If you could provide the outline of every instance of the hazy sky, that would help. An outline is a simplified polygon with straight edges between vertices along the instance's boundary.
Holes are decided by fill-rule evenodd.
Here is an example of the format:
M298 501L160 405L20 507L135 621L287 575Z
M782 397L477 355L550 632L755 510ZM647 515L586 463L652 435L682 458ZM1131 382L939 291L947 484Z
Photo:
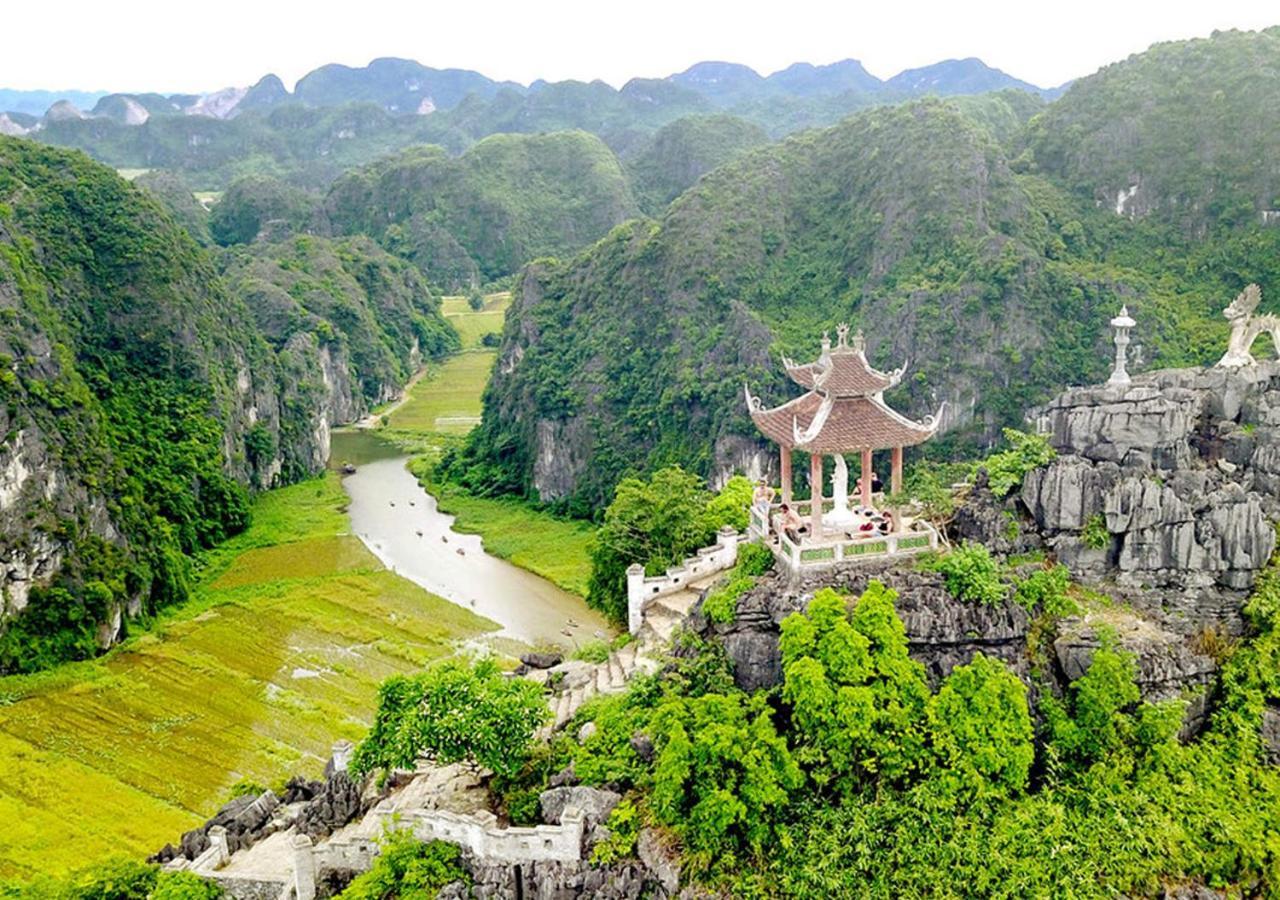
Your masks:
M830 2L811 0L633 0L624 4L602 0L450 0L446 2L227 0L197 3L186 0L86 0L79 2L8 0L0 14L5 39L0 58L0 87L130 91L197 92L250 83L269 71L279 74L288 86L312 68L331 61L361 66L376 56L406 56L432 66L472 68L495 78L519 81L600 78L617 86L634 76L664 76L703 59L722 59L745 63L766 74L796 61L823 63L853 57L879 77L951 57L976 56L1016 76L1047 87L1080 76L1158 41L1208 35L1213 29L1255 29L1280 23L1280 4L1272 0L987 0L890 0Z

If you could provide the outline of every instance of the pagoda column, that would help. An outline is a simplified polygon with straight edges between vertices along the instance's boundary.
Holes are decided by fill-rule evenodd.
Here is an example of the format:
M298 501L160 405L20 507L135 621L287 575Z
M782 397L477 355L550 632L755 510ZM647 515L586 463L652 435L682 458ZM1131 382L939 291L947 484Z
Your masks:
M891 478L891 491L894 495L900 493L902 489L903 473L903 448L895 445L892 449Z
M863 448L861 458L861 504L864 509L872 508L872 450L868 448Z
M780 461L781 481L781 502L790 505L792 498L792 447L785 445L781 445Z
M823 471L822 455L818 453L811 453L811 472L810 476L811 490L811 512L810 535L811 539L821 538L822 530Z

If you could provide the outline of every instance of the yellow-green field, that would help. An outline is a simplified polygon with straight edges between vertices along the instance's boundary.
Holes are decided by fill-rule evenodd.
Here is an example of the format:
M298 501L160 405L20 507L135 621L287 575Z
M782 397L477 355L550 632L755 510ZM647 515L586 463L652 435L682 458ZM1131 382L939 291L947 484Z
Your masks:
M496 356L494 351L470 350L453 356L418 380L411 389L405 402L383 416L388 428L418 435L464 435L474 427L481 415L481 397Z
M486 295L484 305L480 311L472 310L465 297L446 297L442 299L442 312L452 323L461 337L463 350L480 348L483 335L491 333L500 333L502 328L506 311L510 304L511 296L509 292Z
M595 528L585 521L557 518L516 499L477 497L456 489L437 490L440 509L457 517L454 526L458 532L482 535L485 549L493 555L507 560L550 581L563 589L582 596L586 596L591 570L589 551Z
M379 681L452 652L455 642L494 628L494 624L428 593L388 571L354 538L346 535L345 497L335 474L270 493L256 502L254 526L207 558L196 599L152 630L96 661L65 666L41 675L0 680L0 880L81 868L112 852L144 856L214 812L240 778L272 784L295 772L317 774L334 739L361 737L370 719Z

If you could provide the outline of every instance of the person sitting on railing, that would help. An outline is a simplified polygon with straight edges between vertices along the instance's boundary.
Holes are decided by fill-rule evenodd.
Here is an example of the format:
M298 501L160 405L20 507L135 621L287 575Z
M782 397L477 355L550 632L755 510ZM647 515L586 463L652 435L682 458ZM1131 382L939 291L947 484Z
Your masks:
M800 534L804 528L804 521L796 511L786 503L781 505L780 511L774 518L774 530L780 534L785 534L794 542L798 543Z

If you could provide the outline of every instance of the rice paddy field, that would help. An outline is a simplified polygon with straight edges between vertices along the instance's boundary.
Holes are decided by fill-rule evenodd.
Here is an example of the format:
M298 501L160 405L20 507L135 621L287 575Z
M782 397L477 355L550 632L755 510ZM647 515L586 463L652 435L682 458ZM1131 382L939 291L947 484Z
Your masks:
M271 492L257 501L253 527L205 559L196 600L150 630L96 661L65 666L41 675L0 679L0 881L75 870L110 855L145 856L212 814L242 778L273 785L296 773L317 775L335 739L361 737L371 717L378 683L391 674L409 671L455 651L456 643L493 629L495 624L430 594L387 570L346 530L345 497L336 475Z

